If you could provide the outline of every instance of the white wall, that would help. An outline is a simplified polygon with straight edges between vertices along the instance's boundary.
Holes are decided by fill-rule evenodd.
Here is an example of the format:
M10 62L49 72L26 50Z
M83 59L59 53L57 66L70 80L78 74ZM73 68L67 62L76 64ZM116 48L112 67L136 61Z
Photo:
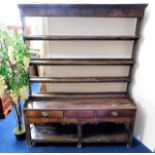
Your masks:
M135 67L134 80L134 82L131 88L131 93L137 104L138 109L137 114L135 125L135 136L139 139L147 146L153 151L155 148L155 96L154 98L155 92L155 62L155 50L154 52L155 46L155 40L154 36L155 32L155 1L149 1L149 6L147 7L146 12L143 22L141 36L142 34L142 39L140 39L138 51L137 56L137 63Z

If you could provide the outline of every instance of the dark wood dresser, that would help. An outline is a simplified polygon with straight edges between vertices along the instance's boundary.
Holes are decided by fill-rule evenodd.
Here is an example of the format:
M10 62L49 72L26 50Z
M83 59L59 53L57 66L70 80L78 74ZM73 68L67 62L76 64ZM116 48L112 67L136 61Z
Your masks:
M135 115L136 117L136 106L129 94L129 87L132 80L132 73L135 62L135 58L137 42L140 37L140 27L144 13L145 8L148 4L113 4L91 5L83 4L79 5L73 4L58 4L60 5L52 4L19 4L19 7L24 31L25 17L79 17L90 18L88 17L100 18L105 17L113 19L118 18L127 18L129 19L134 18L136 21L135 31L134 35L112 35L108 36L100 35L80 35L76 36L67 35L63 36L59 35L28 35L24 34L23 37L25 41L32 41L36 40L45 41L79 41L83 42L88 41L118 41L125 42L130 41L133 43L131 57L127 58L70 58L54 58L32 59L30 63L31 66L84 66L129 66L129 71L127 76L101 76L93 77L95 76L81 77L83 76L75 77L46 77L30 76L29 80L30 82L47 83L119 83L125 83L126 85L125 91L87 92L77 92L71 93L67 92L51 93L32 93L30 87L30 96L24 106L24 114L27 140L29 147L32 147L32 142L66 143L77 143L78 147L81 147L82 143L99 143L103 142L108 143L114 142L125 143L130 147L132 143ZM115 25L112 26L115 30Z
M0 118L5 118L7 115L12 109L12 100L5 95L4 96L4 97L0 99Z

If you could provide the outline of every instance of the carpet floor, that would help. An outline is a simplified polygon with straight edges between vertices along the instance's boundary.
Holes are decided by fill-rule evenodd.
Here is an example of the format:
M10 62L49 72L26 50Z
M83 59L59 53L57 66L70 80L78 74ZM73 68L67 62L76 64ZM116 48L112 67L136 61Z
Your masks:
M38 145L40 144L34 145L30 150L28 147L26 140L22 141L17 141L13 133L13 129L16 125L15 114L12 112L10 112L6 119L0 119L0 152L3 153L150 153L151 151L140 142L136 139L134 137L133 143L133 147L131 148L127 148L125 144L109 144L95 145L93 144L85 145L81 148L80 149L75 146L77 145L58 145L50 144ZM37 84L33 84L33 91L37 92L39 87Z

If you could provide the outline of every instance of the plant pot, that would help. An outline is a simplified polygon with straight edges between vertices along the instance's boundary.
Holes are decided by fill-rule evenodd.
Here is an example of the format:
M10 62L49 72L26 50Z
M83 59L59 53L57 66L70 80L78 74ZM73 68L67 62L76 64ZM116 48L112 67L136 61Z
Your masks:
M14 128L13 133L14 131L14 135L15 135L17 140L22 141L20 140L25 140L26 137L25 128L26 127L22 126L20 131L18 127L16 128Z

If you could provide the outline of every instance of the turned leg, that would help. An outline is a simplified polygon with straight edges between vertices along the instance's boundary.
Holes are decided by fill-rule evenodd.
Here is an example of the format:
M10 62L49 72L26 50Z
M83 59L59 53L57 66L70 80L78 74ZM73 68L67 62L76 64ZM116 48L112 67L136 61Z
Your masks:
M27 118L25 118L25 125L26 137L29 148L32 148L31 136L30 125L28 122Z
M130 148L132 147L133 134L134 124L135 123L129 123L128 134L128 138L127 147Z
M77 147L80 148L82 147L82 140L81 142L82 136L82 126L83 125L79 124L77 126L78 130L77 128L78 136L78 142Z

